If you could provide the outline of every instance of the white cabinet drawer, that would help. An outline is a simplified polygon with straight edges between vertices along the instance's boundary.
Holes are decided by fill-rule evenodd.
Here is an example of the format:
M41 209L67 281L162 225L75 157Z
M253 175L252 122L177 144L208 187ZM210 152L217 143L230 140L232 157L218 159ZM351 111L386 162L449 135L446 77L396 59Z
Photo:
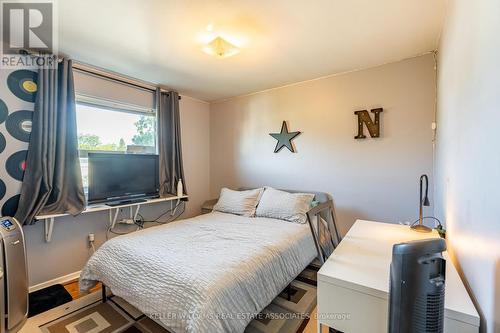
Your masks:
M337 286L320 280L318 283L318 305L317 307L318 321L330 327L341 331L345 333L364 333L368 332L375 333L387 333L388 309L388 305L387 300L365 294L349 289Z

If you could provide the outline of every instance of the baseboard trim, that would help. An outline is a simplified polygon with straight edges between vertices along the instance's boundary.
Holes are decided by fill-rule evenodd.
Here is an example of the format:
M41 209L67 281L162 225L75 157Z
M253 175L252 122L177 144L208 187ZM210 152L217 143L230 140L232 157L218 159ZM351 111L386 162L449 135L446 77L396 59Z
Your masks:
M58 284L64 284L76 279L79 279L81 271L76 271L78 272L71 273L67 275L60 277L32 286L29 287L29 291L30 293L35 291L40 290L53 285Z

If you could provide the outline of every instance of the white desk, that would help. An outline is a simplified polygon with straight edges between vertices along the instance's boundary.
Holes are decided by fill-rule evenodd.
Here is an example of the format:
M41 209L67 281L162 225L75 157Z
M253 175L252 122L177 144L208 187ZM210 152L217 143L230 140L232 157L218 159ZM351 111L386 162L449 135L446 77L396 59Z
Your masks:
M178 201L189 198L187 195L179 196L175 196L170 196L151 199L147 199L146 201L126 204L114 206L108 206L104 204L100 204L88 206L81 214L85 214L102 211L109 211L109 222L112 227L115 225L118 215L119 210L123 208L129 208L134 219L135 220L139 212L141 206L146 205L157 203L166 202L171 202L171 205L174 201ZM45 242L50 242L51 241L54 225L54 219L60 217L69 216L69 214L53 214L49 215L40 215L35 217L36 220L44 220L45 224ZM137 207L135 213L132 212L133 207Z
M321 332L321 324L346 333L388 333L388 312L390 265L392 258L392 246L397 243L413 240L435 237L439 237L436 232L424 234L413 231L407 226L358 220L349 231L335 251L321 268L318 274L318 332ZM445 313L444 332L449 333L477 333L479 329L479 316L451 260L447 260L446 269Z

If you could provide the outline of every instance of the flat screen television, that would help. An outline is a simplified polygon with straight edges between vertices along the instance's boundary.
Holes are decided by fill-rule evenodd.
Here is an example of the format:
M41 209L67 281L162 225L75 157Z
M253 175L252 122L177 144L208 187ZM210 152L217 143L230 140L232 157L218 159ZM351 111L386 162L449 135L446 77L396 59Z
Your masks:
M158 155L146 154L127 154L105 153L88 153L88 204L105 203L112 203L158 197L159 191L159 164Z

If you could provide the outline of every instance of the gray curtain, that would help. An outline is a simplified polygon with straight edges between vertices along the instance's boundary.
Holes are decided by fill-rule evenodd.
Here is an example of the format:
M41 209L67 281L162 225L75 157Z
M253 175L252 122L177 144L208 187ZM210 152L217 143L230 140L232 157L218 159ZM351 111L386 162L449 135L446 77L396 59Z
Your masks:
M71 60L64 59L58 64L57 69L42 68L38 72L38 88L33 118L25 172L22 185L18 209L15 217L23 224L31 224L35 215L58 213L65 213L76 215L82 212L86 205L78 153L76 119L74 86Z
M182 178L184 193L187 194L183 169L180 122L179 101L179 96L177 92L161 92L159 88L156 93L158 104L158 144L160 167L159 171L160 181L160 195L165 196L170 194L175 195L177 192L177 183Z

